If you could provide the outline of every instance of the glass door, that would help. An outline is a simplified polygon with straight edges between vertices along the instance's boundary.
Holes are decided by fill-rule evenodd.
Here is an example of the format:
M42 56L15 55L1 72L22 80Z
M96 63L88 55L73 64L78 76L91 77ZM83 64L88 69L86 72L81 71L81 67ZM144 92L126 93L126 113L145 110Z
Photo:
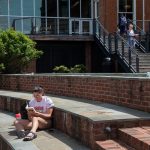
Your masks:
M79 24L81 24L79 19L70 19L70 34L80 34L81 32L81 28L80 30L81 25Z

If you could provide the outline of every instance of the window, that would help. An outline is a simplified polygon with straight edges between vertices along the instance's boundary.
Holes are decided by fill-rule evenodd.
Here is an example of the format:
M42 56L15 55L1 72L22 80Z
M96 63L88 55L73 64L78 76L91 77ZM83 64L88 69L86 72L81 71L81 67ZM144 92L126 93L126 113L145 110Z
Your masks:
M67 0L59 0L59 17L68 17L69 15L69 1Z
M35 0L35 16L45 16L46 12L45 14L45 0Z
M8 0L0 0L0 15L8 15Z
M52 17L57 17L57 0L47 0L47 16Z
M2 16L0 18L1 19L0 22L0 29L4 29L4 30L8 28L8 17Z
M91 18L91 0L82 0L81 3L81 10L82 12L81 11L82 17L83 18Z
M14 15L19 16L21 15L21 0L12 0L14 1L9 1L10 5L9 3L10 13L9 11L10 15Z
M118 16L119 17L122 15L120 14L124 14L125 15L127 19L133 19L134 5L133 7L134 1L135 0L118 0L119 7L118 11L119 9Z
M71 0L70 3L70 7L71 17L80 17L80 0Z
M34 7L33 0L25 0L21 1L23 2L23 16L34 16Z

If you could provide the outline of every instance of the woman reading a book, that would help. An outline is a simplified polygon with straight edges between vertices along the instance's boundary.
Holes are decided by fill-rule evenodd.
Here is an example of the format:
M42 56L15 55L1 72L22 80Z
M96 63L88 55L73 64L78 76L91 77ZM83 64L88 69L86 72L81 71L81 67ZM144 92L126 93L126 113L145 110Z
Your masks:
M42 87L40 86L36 86L33 91L33 99L29 102L29 106L27 105L26 107L28 115L28 119L23 119L17 120L17 118L14 122L14 126L15 125L18 137L19 138L23 138L23 141L28 141L32 140L37 137L36 132L38 128L41 129L43 129L51 127L51 120L54 104L52 100L49 97L45 96L44 95L44 91ZM26 132L26 130L29 130L29 132Z

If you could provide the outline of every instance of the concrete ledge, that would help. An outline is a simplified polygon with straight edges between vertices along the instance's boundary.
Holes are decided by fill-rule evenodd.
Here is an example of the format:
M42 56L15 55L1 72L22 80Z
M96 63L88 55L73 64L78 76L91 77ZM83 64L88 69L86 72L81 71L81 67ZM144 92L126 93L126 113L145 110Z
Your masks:
M37 132L38 138L37 138L32 141L25 142L20 139L17 138L15 132L14 126L11 125L14 119L14 114L4 111L0 111L0 116L1 120L0 125L0 150L91 150L82 144L83 143L78 142L67 135L57 130L55 130L52 132L51 132L48 130L43 131L39 131Z
M112 137L116 137L116 130L121 127L133 127L138 126L142 124L147 125L150 123L150 114L145 112L135 110L123 107L110 104L94 102L88 100L78 99L68 97L64 97L49 95L51 97L55 104L54 117L54 126L55 128L60 130L77 139L86 145L94 149L94 145L95 141L107 139L107 134L106 134L104 129L109 126L113 129ZM0 109L1 109L14 112L19 111L19 109L22 103L26 100L30 100L32 96L32 93L16 92L0 90Z

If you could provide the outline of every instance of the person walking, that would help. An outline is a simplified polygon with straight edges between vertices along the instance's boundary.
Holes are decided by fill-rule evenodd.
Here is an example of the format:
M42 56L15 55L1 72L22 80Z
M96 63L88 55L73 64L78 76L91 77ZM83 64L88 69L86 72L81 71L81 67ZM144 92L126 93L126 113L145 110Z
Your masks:
M127 37L128 43L130 48L135 48L136 41L135 37L139 36L137 35L139 34L135 34L133 27L134 27L132 23L130 23L128 27L127 33Z

